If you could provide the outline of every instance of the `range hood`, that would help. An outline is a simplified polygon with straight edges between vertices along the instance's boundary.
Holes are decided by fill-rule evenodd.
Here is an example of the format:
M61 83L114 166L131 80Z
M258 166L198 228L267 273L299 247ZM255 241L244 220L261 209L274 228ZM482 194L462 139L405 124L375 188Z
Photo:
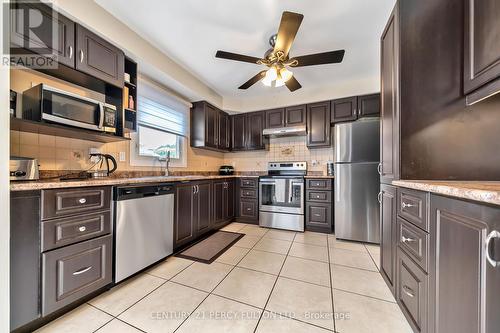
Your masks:
M263 135L265 136L274 137L295 136L305 136L306 134L306 127L305 125L301 125L299 126L288 127L274 128L268 128L263 130Z

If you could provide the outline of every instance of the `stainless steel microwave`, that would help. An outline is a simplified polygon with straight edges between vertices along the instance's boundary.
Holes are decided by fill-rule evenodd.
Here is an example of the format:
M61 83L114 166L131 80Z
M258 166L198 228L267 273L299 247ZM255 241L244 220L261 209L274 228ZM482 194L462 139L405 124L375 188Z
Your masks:
M117 115L117 110L115 106L108 104L80 95L51 87L45 84L40 84L23 92L22 103L22 118L35 121L44 121L66 125L103 132L116 133Z

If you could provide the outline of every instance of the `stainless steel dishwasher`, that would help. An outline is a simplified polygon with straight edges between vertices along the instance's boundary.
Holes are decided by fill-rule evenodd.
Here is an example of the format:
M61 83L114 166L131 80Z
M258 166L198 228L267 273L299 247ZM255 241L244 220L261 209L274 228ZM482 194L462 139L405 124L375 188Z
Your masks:
M173 231L174 209L174 186L170 184L161 184L159 185L125 186L114 188L115 214L115 250L114 281L117 283L143 269L173 253Z

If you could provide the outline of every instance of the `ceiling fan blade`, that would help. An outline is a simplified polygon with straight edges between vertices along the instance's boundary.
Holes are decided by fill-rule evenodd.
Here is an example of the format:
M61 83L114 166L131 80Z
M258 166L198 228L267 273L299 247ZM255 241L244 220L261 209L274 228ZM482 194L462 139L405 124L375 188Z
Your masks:
M339 50L327 52L295 57L289 60L298 60L296 65L291 64L292 67L300 67L316 65L335 63L339 63L342 62L345 52L345 50Z
M278 32L277 37L274 48L274 52L281 51L284 53L285 57L287 56L290 49L300 26L304 16L301 14L286 11L283 12Z
M265 77L266 71L265 69L254 76L238 88L239 89L247 89Z
M256 57L248 56L229 52L223 51L218 50L215 56L217 58L227 59L232 60L245 62L257 64L261 59Z
M293 92L296 90L300 89L302 87L300 83L296 80L294 76L293 76L285 82L285 84L290 91Z
M341 62L344 58L345 50L338 50L334 51L312 54L298 57L291 58L290 61L297 60L297 64L295 66L293 63L289 66L296 67L301 67L318 65L331 64L336 64Z

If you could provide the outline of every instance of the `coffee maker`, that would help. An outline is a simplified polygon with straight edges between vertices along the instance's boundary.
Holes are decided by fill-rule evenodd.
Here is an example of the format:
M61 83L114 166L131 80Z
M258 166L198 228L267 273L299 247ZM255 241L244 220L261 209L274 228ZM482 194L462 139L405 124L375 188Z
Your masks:
M117 168L117 163L115 159L112 155L107 154L95 153L91 153L89 157L95 157L99 159L95 164L95 166L99 165L97 169L88 171L89 177L94 178L100 178L107 177L114 172ZM113 166L110 168L110 160ZM104 164L104 169L103 167Z

